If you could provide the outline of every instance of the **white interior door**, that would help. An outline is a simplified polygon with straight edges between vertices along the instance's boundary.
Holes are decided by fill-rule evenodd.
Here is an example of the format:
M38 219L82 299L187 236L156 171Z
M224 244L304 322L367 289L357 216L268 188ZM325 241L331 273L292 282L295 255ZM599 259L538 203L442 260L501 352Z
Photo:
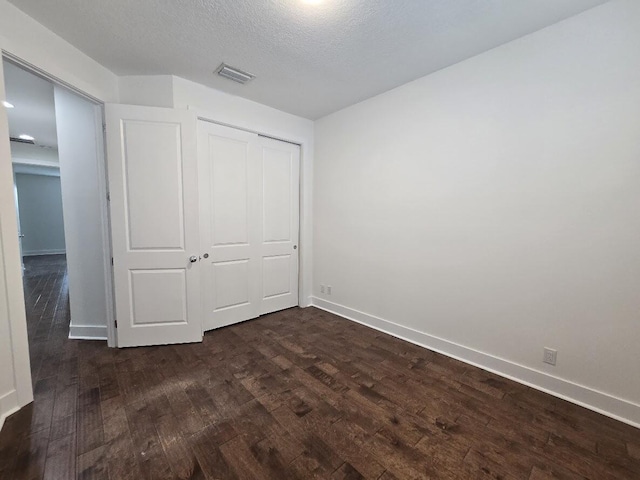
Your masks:
M199 122L198 131L202 253L207 257L203 264L203 289L204 329L208 330L254 318L262 314L298 305L298 205L299 147L269 139L247 132L206 122Z
M261 188L258 167L258 135L206 122L199 122L198 127L202 252L209 257L203 260L203 289L204 329L209 330L260 316L260 288L259 237L260 215L259 197L255 193Z
M261 305L260 314L265 314L298 305L298 278L299 198L299 178L300 146L263 137L259 137L260 155L260 165L262 182L261 195L261 205L262 217L260 255L262 275Z
M198 207L197 181L196 119L193 113L186 111L112 104L105 107L113 258L118 347L194 342L202 341L200 297Z

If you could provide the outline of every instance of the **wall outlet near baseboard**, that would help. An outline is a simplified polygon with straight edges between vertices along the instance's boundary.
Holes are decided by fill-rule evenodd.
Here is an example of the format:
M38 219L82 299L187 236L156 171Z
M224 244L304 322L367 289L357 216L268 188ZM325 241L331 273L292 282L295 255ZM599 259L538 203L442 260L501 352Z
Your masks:
M330 295L331 295L332 291L332 286L328 285L330 286L327 286L327 294Z
M320 287L320 293L325 293L325 285L321 284Z
M545 347L544 349L543 362L551 365L555 366L557 361L557 352L556 350Z

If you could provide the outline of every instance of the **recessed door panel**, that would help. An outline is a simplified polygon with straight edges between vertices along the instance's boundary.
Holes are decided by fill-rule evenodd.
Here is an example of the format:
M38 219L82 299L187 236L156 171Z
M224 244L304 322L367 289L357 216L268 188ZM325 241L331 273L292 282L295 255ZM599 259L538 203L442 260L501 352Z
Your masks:
M263 151L263 210L264 242L291 241L291 215L293 210L291 185L292 181L292 151L265 147Z
M122 159L126 182L126 209L129 243L129 249L134 250L161 249L184 250L184 239L182 178L181 123L158 123L123 119L122 124Z
M249 146L247 141L226 138L216 135L208 135L208 153L211 165L210 178L211 182L212 216L212 227L213 245L247 244L249 232L248 217L248 154Z
M213 270L212 268L214 291L214 311L242 306L248 304L250 300L249 295L249 259L241 259L233 261L213 263Z
M188 319L187 312L186 269L154 269L150 270L130 270L130 287L132 303L132 327L143 326L174 324L172 325L186 324Z
M287 254L283 255L266 257L263 260L263 298L268 298L292 293L291 292L291 280L290 276L291 266L291 255Z

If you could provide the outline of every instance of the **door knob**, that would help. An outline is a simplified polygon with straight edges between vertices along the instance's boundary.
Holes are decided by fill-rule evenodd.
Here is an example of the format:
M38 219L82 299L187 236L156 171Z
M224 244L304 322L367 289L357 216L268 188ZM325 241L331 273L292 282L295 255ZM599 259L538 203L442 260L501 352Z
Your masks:
M193 263L197 262L198 260L198 256L194 255L192 255L189 259L190 262Z

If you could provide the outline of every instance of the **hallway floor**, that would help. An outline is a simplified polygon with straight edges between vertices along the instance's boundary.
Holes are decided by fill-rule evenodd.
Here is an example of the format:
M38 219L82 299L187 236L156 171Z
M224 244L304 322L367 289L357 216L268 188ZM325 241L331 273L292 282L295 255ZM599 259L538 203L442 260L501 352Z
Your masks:
M204 342L199 344L109 350L105 342L68 340L69 306L64 256L27 258L25 283L35 402L8 418L0 435L0 478L4 480L37 479L294 479L400 479L423 478L462 479L640 479L640 431L577 406L319 310L295 308L206 334Z

